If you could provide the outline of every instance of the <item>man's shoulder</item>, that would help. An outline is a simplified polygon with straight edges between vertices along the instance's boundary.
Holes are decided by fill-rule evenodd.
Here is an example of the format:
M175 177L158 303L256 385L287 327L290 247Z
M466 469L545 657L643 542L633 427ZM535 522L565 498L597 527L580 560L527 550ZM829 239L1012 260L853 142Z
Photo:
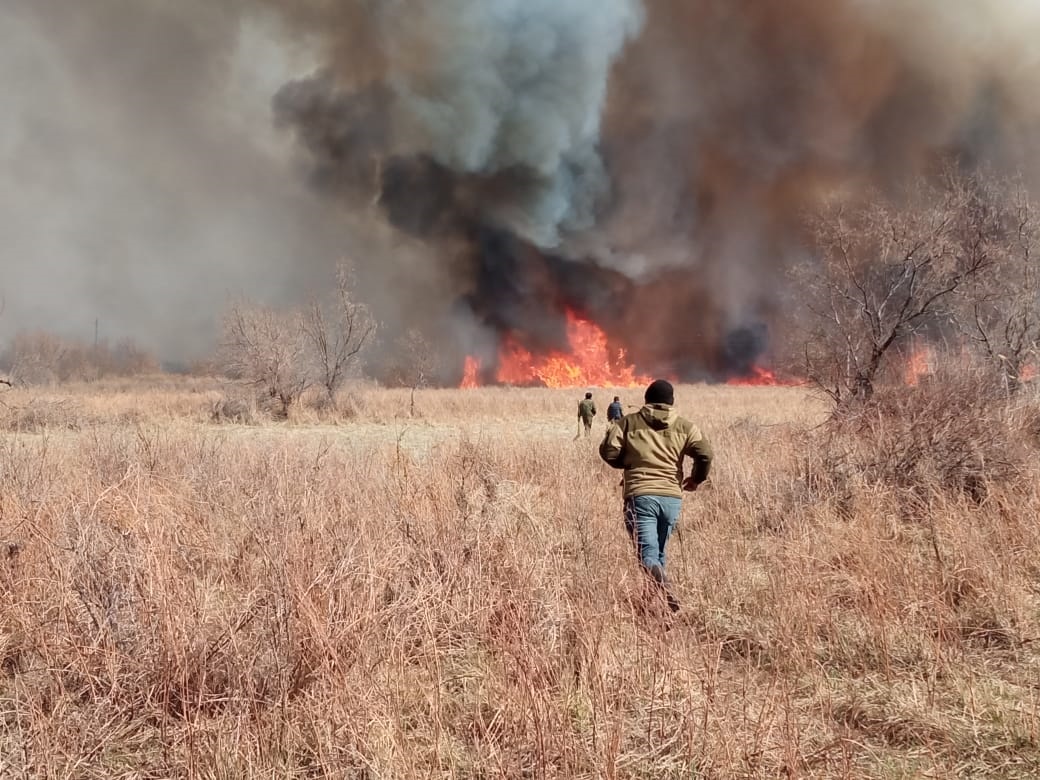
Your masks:
M693 422L689 419L683 416L679 415L673 424L673 428L687 436L692 435L697 437L701 436L700 428Z

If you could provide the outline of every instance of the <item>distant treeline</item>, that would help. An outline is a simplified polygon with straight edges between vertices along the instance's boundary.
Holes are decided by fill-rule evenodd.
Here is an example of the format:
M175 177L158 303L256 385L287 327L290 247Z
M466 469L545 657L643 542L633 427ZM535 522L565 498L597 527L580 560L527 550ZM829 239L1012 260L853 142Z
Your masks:
M40 385L79 381L91 381L106 377L131 376L158 372L163 369L156 357L130 339L122 339L113 343L103 339L89 343L38 330L18 332L4 347L0 355L0 368L15 384Z

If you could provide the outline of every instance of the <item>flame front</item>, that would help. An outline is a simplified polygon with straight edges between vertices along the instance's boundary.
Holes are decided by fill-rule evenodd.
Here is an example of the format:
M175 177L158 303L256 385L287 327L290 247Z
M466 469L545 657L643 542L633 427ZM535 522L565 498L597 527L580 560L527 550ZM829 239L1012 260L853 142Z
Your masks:
M463 379L459 387L465 389L474 389L480 387L480 372L481 368L480 361L474 357L470 356L465 359Z
M727 381L727 384L733 386L778 386L796 384L779 378L774 372L764 367L755 365L752 369L750 373L744 376L732 378Z
M624 349L611 349L606 334L595 324L567 311L567 337L570 348L568 352L553 351L545 355L536 355L508 336L499 351L496 382L508 385L525 385L540 384L550 388L609 387L641 387L653 380L649 377L638 374L634 366L628 363ZM466 361L462 387L479 387L480 360L469 356Z
M923 345L915 348L910 354L904 372L904 381L907 386L916 387L920 382L933 374L935 370L935 358L934 351L929 345Z

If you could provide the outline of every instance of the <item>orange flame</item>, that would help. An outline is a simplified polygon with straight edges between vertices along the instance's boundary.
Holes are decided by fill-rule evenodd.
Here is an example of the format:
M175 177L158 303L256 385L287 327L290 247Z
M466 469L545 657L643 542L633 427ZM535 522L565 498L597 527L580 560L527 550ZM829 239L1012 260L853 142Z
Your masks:
M536 356L512 338L507 338L499 352L496 382L509 385L523 385L540 384L550 388L609 387L639 387L650 383L651 378L637 374L635 367L628 363L624 349L611 349L606 335L597 325L567 311L567 336L570 349L567 353L554 351L542 356ZM471 357L466 359L463 387L479 387L478 379L480 362Z
M904 371L904 383L911 387L916 387L921 381L934 373L935 358L933 349L926 345L915 348L911 353Z
M474 357L469 356L465 359L463 380L460 387L464 389L474 389L480 387L480 380L479 378L481 367L480 361Z
M782 386L791 385L796 383L781 379L771 370L761 366L754 366L750 374L740 377L731 378L726 383L731 386Z

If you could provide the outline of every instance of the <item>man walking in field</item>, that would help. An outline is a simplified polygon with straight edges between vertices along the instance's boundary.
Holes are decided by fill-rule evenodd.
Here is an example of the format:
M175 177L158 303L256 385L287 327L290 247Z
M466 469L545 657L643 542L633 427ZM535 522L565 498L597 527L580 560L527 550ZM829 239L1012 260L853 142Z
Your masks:
M666 380L655 380L645 391L645 406L610 427L600 447L601 458L612 467L624 470L624 515L626 530L636 546L643 570L666 598L672 612L678 611L680 605L669 589L665 571L665 547L679 517L683 491L694 491L709 475L713 457L710 443L695 424L678 415L674 409L674 388ZM691 475L683 480L684 461L689 456L693 464Z
M618 396L615 396L612 403L608 406L607 415L607 419L608 423L612 423L620 421L624 414L622 405Z
M597 412L596 406L593 400L591 392L586 392L585 397L578 405L578 418L584 426L585 434L587 438L591 434L593 418L596 416Z

